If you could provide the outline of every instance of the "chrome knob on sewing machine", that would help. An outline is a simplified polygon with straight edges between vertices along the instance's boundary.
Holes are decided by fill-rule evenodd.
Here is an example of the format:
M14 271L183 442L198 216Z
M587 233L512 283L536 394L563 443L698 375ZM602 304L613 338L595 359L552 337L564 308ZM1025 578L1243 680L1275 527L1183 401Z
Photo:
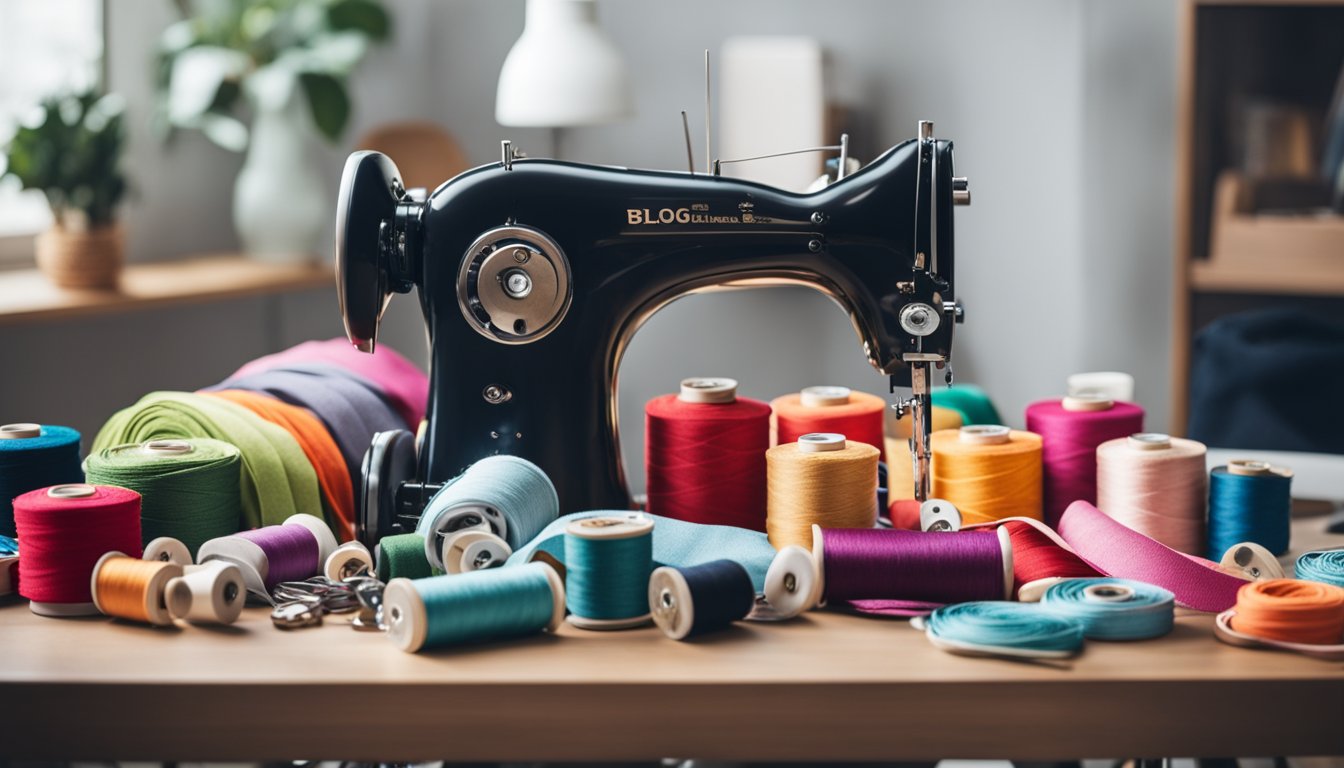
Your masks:
M677 297L703 290L803 284L827 294L847 310L867 359L897 387L909 387L917 498L928 498L931 369L948 365L954 328L964 315L954 293L953 207L970 203L967 180L952 175L952 142L934 138L932 123L920 122L918 138L895 146L869 164L805 195L715 174L625 169L521 157L505 142L501 161L464 172L419 202L407 194L390 159L374 152L357 152L347 160L338 206L337 273L348 338L360 349L373 350L380 318L391 295L418 288L431 342L431 393L423 442L416 457L409 435L380 436L366 462L364 484L366 540L411 524L435 488L480 458L494 454L515 454L542 466L557 487L561 512L630 508L617 435L615 378L624 349L643 321Z

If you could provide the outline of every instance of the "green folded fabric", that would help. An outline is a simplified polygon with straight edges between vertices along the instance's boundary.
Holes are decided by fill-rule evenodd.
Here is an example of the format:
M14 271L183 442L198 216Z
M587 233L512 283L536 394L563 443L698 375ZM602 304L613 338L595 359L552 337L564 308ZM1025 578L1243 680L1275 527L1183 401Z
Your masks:
M96 453L112 446L154 439L204 437L217 439L237 446L242 455L243 470L240 479L244 523L250 527L279 524L293 514L303 512L324 519L316 474L299 444L285 429L262 419L251 411L232 402L185 392L154 392L144 396L139 402L113 415L94 439L91 451Z

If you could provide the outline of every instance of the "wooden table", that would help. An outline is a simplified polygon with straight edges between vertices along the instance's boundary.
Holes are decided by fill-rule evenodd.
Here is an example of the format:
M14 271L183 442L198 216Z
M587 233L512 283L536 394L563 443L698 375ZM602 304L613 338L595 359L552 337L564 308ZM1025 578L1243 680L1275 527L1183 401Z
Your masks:
M160 629L98 619L41 619L15 601L0 607L0 754L13 759L97 758L137 759L556 760L647 759L669 756L751 760L913 760L945 757L1043 759L1090 757L1344 754L1344 664L1232 647L1214 641L1209 616L1185 615L1166 639L1130 644L1092 642L1078 659L1058 665L956 657L937 651L906 623L819 612L783 625L749 624L700 642L676 643L652 629L606 634L564 628L555 636L421 655L403 654L381 635L353 631L338 617L322 628L284 632L272 628L264 610L249 609L235 627ZM1344 536L1323 536L1319 518L1296 525L1295 542L1344 545Z

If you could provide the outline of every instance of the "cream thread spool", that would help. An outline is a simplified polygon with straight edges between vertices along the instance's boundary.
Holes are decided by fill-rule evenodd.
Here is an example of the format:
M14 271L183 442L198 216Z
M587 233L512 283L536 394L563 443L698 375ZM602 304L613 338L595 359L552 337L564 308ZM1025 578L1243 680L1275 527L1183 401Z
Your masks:
M446 536L442 541L441 557L445 572L449 574L458 574L502 566L512 553L512 549L505 540L487 530L472 529L458 531Z
M767 572L764 587L764 594L770 610L765 618L776 619L789 619L818 606L820 577L818 564L808 550L798 545L789 545L779 550L773 559Z
M187 566L183 575L172 579L166 586L166 602L168 610L173 618L197 623L232 624L238 619L246 601L246 586L240 569L234 564L219 559L204 564Z
M144 548L142 559L149 561L171 562L181 566L191 565L193 561L190 552L184 543L174 538L165 536L153 539Z
M847 441L845 436L834 433L810 433L800 437L796 443L779 445L767 451L767 511L766 528L770 543L778 549L791 545L811 548L813 522L829 528L872 528L876 523L878 510L876 501L878 449L870 445Z
M1129 528L1186 554L1202 554L1206 545L1207 476L1204 445L1195 441L1172 437L1161 433L1137 433L1128 437L1108 441L1097 448L1097 470L1098 508L1104 513Z
M167 584L184 574L182 566L172 562L162 562L161 566L148 580L142 593L144 620L155 626L170 626L173 622L173 618L167 607ZM109 561L119 558L133 559L121 552L111 551L104 554L95 565L90 578L91 592L94 604L98 611L110 616L135 620L140 617L125 616L109 611L113 610L100 595L99 577L104 567Z
M372 574L375 568L374 559L368 548L358 541L349 541L337 547L324 561L323 572L326 577L334 581L339 581L364 574Z

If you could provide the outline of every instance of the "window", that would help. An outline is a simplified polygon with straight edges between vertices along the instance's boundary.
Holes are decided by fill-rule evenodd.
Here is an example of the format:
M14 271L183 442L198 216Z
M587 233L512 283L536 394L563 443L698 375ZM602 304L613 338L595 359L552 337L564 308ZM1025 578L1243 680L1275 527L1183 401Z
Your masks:
M103 0L6 0L0 3L0 146L6 143L18 124L42 98L55 93L83 89L98 83L101 77L103 46ZM13 179L0 180L0 264L12 264L18 261L32 262L31 237L49 225L50 217L43 195L37 191L20 191ZM0 172L4 161L0 153Z

